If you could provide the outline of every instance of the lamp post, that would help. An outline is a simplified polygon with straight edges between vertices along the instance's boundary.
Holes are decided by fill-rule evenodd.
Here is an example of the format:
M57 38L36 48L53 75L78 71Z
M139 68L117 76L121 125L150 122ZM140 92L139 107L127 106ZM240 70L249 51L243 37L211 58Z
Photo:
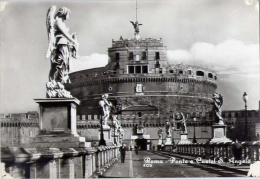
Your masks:
M248 129L247 124L248 124L247 117L247 105L248 97L246 92L244 92L243 96L243 100L245 103L245 132L244 141L247 141L248 139L248 130L247 127Z
M172 128L172 144L175 145L174 136L174 125Z
M194 130L193 143L197 143L196 137L195 126L196 118L193 119L194 123Z
M99 146L104 145L102 146L106 146L106 141L104 139L103 129L102 118L104 117L101 117L100 123L101 127L101 131L100 135Z
M116 138L115 127L114 128L114 144L116 144Z

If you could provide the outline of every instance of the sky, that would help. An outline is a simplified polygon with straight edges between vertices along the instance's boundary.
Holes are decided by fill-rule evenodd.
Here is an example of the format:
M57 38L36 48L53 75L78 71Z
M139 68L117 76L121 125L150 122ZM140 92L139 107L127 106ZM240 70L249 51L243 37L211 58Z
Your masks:
M218 87L216 91L224 96L223 110L240 110L245 108L242 96L245 91L249 95L248 109L259 109L259 19L259 5L257 0L148 0L138 0L138 10L137 16L139 23L143 24L140 28L140 38L162 38L165 46L167 46L167 58L170 64L176 64L181 63L206 67L215 71L218 75ZM112 44L112 39L118 40L121 36L128 39L134 38L134 30L130 22L136 20L136 1L130 0L124 0L80 1L75 2L61 1L16 1L0 2L0 76L0 113L17 113L38 110L38 106L33 99L46 98L46 84L50 67L50 60L45 58L45 53L47 49L48 41L46 26L46 14L50 6L65 7L69 8L72 12L69 19L65 22L71 32L77 32L79 44L79 58L72 61L72 72L106 65L108 60L107 50Z

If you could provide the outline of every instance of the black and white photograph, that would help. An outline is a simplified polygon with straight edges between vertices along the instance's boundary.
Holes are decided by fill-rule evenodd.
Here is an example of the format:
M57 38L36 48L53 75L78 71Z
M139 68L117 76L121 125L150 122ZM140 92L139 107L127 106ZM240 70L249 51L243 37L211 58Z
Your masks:
M0 177L4 179L62 179L99 178L175 178L260 177L260 114L259 39L259 0L123 0L35 1L0 1L0 138L1 142L0 167Z

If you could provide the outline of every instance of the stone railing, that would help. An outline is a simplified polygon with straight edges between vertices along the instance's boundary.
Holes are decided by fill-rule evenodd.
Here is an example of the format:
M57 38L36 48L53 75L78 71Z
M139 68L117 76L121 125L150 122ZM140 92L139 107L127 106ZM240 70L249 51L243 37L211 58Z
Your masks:
M223 161L227 161L233 157L232 148L232 142L227 142L225 143L207 143L189 144L185 144L177 145L177 147L175 153L186 155L196 156L199 157L211 159L216 159L221 158L225 160ZM250 161L250 163L254 162L255 161L260 161L260 141L256 142L242 142L243 149L242 150L242 160Z
M1 148L1 162L5 163L5 172L10 174L14 179L27 178L53 178L57 179L62 178L68 178L72 179L77 178L94 178L101 174L117 160L119 153L119 147L115 146L101 146L99 147L75 148L62 149L56 148L25 148L15 147Z

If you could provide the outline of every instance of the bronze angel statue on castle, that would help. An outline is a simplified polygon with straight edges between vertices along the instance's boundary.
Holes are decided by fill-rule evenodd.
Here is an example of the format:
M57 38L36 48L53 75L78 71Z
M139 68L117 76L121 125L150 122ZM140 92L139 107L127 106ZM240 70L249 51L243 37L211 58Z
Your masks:
M77 55L79 44L77 41L77 37L76 33L70 34L69 29L64 22L64 21L68 19L71 12L68 8L64 7L60 8L56 14L56 6L51 6L47 13L47 18L46 23L49 42L48 47L45 58L50 58L51 64L51 68L49 74L49 81L47 84L47 97L52 98L72 98L69 92L64 89L64 84L70 83L69 75L70 67L70 61L72 57L77 58Z

